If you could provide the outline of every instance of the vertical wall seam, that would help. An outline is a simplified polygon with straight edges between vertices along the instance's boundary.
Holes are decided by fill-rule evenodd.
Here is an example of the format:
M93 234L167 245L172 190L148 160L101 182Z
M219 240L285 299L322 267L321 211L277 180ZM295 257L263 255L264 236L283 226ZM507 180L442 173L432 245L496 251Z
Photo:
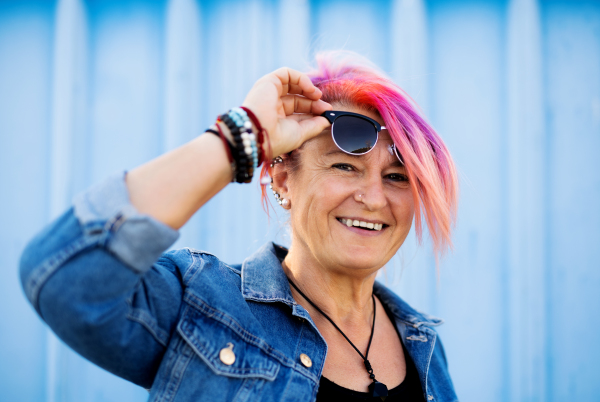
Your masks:
M510 373L511 359L510 349L511 343L509 328L510 324L510 312L509 293L510 271L508 255L509 255L509 201L508 190L509 184L507 178L508 175L502 175L501 184L503 202L501 207L502 213L502 221L500 225L502 233L502 250L500 266L502 270L500 275L501 281L501 298L508 302L502 303L501 346L503 351L501 364L502 382L505 386L501 388L501 401L508 401L510 392L512 386ZM504 36L505 40L504 45L504 68L505 72L508 70L508 66L509 42L508 38L509 10L511 6L511 2L507 2L504 11ZM509 166L510 161L509 152L509 138L505 135L502 140L501 157L505 166ZM509 110L505 106L502 112L505 120L508 120ZM506 72L503 78L505 84L503 88L507 88L508 78ZM508 98L506 89L503 93L505 99L503 103L506 104Z
M544 177L543 185L544 197L543 211L546 228L544 238L544 246L545 273L544 280L546 317L545 326L545 346L543 363L546 368L544 374L546 399L550 402L554 401L553 382L553 362L552 358L553 340L553 330L552 326L553 308L553 304L552 300L553 290L552 272L553 266L551 258L552 234L550 230L552 227L550 177L553 175L547 173ZM552 127L550 123L551 117L551 110L549 97L545 95L543 104L546 127L544 138L544 168L545 172L551 172L553 168L550 163L552 152ZM549 85L549 74L547 64L549 59L548 56L547 42L542 42L542 76L544 88L548 91ZM540 28L542 32L542 37L547 41L548 36L547 15L542 2L537 4L540 11Z
M508 180L507 195L508 216L507 249L509 273L507 295L509 310L508 328L510 333L507 368L510 378L508 400L544 400L545 366L543 362L546 312L545 308L544 263L544 216L542 212L544 203L544 164L545 156L542 143L544 127L544 121L540 18L536 0L513 0L509 5L508 21L507 98L507 136L508 140L507 161Z
M80 0L61 0L56 4L55 15L55 24L53 57L51 119L52 125L50 151L50 181L49 214L51 219L56 218L69 205L73 190L73 161L74 131L77 125L77 77L81 78L79 74L77 60L80 43L78 42L82 37L81 29L85 26ZM46 353L46 397L49 402L54 402L63 388L61 384L66 378L66 374L59 371L62 367L59 363L64 356L64 348L53 333L47 330Z

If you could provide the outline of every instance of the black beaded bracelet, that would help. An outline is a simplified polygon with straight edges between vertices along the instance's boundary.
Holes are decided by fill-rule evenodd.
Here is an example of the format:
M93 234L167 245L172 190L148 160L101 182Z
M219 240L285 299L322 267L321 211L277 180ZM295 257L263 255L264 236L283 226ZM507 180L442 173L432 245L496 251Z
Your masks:
M254 171L252 161L247 156L244 150L245 149L242 138L242 128L236 124L232 118L227 114L223 114L218 118L224 122L229 129L233 139L232 150L232 154L236 164L236 171L234 181L241 183L249 183L252 179Z
M240 183L251 183L254 174L261 162L261 156L260 149L262 145L261 141L257 141L258 138L263 138L262 131L258 135L253 132L253 121L244 107L230 109L227 113L218 116L217 125L218 132L212 129L205 130L213 133L221 138L226 145L230 162L232 166L232 181ZM219 123L223 123L229 130L231 138L226 138L223 134ZM257 119L253 114L252 118Z
M240 150L237 145L241 141L241 137L239 132L239 128L227 114L223 114L218 118L225 123L228 128L233 139L233 143L231 149L233 157L236 163L236 171L233 180L239 183L244 183L247 179L247 164L242 160Z

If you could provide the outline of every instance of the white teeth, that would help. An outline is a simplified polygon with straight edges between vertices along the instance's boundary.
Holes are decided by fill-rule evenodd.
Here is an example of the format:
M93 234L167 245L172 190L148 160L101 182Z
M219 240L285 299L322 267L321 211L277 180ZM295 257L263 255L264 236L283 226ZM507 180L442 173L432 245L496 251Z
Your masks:
M349 219L341 218L340 220L342 224L344 224L349 227L359 227L366 228L378 231L382 230L383 226L383 224L379 223L374 223L368 222Z

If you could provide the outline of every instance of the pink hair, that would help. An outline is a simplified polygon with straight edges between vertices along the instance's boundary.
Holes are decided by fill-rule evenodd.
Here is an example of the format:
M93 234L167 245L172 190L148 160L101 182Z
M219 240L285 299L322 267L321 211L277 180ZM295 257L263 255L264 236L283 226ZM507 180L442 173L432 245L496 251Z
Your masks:
M360 56L350 52L327 52L316 55L317 68L307 73L311 80L323 93L322 99L327 102L349 105L356 105L363 108L377 111L382 118L391 137L400 152L408 174L415 205L415 228L418 240L422 242L423 232L422 223L424 218L431 237L436 258L452 247L451 232L455 224L458 200L458 182L455 166L448 150L441 138L421 115L415 102L400 88L369 62Z

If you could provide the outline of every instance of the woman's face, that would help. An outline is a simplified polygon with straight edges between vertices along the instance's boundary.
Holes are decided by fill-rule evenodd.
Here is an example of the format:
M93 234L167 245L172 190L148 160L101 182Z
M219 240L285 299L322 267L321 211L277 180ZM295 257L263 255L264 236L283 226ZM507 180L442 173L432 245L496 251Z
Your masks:
M344 153L333 142L329 128L297 150L300 167L286 175L285 183L275 182L282 196L290 200L291 227L293 234L292 248L303 248L318 264L336 269L367 273L380 268L392 258L404 241L411 227L414 213L414 204L406 170L400 163L390 147L393 143L387 131L381 131L375 148L365 155L355 156ZM333 109L359 113L370 117L383 124L383 120L376 114L359 108L338 106ZM367 223L367 228L348 226L348 220ZM370 224L382 226L381 230L369 230Z

